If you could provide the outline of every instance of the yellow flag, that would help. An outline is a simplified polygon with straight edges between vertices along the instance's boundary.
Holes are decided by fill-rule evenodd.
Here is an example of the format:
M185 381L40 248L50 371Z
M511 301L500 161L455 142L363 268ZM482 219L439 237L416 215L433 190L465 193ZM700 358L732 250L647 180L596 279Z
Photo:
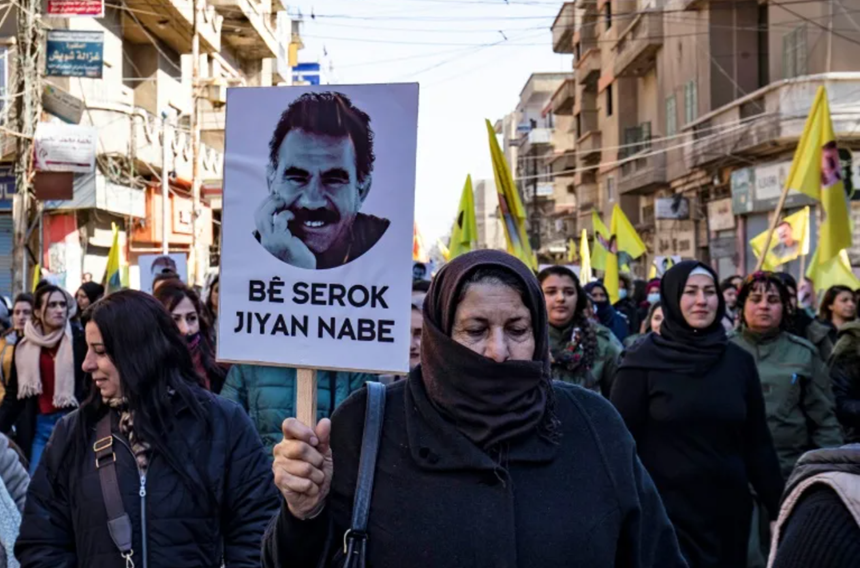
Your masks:
M450 261L450 251L448 247L438 238L437 243L438 248L445 261Z
M569 238L567 246L568 250L568 255L567 257L568 263L575 263L577 254L575 241L573 238Z
M652 261L652 263L649 270L648 276L648 280L651 280L657 277L657 266Z
M622 251L628 254L631 258L636 259L646 253L646 246L621 208L616 204L613 209L610 226L611 233L616 239L618 251Z
M119 233L118 228L115 223L112 223L113 239L111 247L109 251L105 275L105 295L118 291L122 288L121 271L121 260L119 240Z
M838 256L826 262L820 263L817 260L819 250L817 248L806 274L807 277L813 281L816 292L825 290L835 285L845 285L854 290L860 288L860 280L853 273L846 250L841 250Z
M475 210L471 176L467 175L466 181L461 196L457 217L454 224L449 242L450 258L452 259L458 256L471 251L477 247L477 225L475 215Z
M590 282L594 279L591 264L591 258L588 241L587 230L583 228L580 243L580 280L582 284L586 284Z
M35 293L37 286L41 279L41 265L37 263L34 268L32 280L32 286L31 293Z
M820 228L817 255L820 262L824 263L839 255L841 250L851 247L852 240L848 209L835 137L825 88L820 85L810 111L793 159L792 166L786 183L789 188L803 193L821 202L824 213L824 220Z
M497 141L496 136L490 121L486 120L489 142L502 222L505 232L508 252L518 258L533 270L537 270L537 261L527 237L525 225L526 214L506 161Z
M591 261L593 269L602 270L606 270L607 247L611 239L611 234L609 230L605 225L599 216L596 211L592 211L592 223L594 235Z
M796 259L800 256L809 254L809 224L810 210L808 206L799 211L786 217L777 227L770 244L770 249L763 264L763 270L774 270L776 267ZM764 231L749 241L753 252L757 258L761 258L767 236L768 231Z

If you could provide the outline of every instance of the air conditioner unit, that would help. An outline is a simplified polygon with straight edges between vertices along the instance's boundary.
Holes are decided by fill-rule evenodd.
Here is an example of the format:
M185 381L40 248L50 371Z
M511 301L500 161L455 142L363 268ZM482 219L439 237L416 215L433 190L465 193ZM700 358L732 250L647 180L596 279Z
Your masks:
M206 88L206 92L205 97L214 105L222 105L226 104L226 86L222 85L208 85Z

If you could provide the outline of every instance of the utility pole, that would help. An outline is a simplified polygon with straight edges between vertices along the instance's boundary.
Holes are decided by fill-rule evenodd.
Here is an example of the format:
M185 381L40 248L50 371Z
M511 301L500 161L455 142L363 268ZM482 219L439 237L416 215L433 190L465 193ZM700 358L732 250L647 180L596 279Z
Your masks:
M199 118L200 59L200 22L205 4L205 0L194 0L193 34L192 43L192 112L191 119L192 153L193 158L192 169L192 241L189 259L188 285L192 285L201 281L202 253L199 249L201 245L201 229L200 225L201 197L200 163L201 129Z
M34 217L37 213L32 192L33 146L36 127L41 118L42 71L44 66L43 37L40 18L41 0L20 0L15 6L18 25L16 51L16 67L15 98L12 128L17 133L16 146L16 192L13 204L14 241L13 246L13 292L18 293L25 289L28 276L28 242L35 226Z
M162 150L162 168L161 178L162 200L162 255L169 255L170 200L169 199L169 185L170 159L172 152L172 145L173 137L171 127L172 115L172 111L167 111L162 114L162 135L163 139Z

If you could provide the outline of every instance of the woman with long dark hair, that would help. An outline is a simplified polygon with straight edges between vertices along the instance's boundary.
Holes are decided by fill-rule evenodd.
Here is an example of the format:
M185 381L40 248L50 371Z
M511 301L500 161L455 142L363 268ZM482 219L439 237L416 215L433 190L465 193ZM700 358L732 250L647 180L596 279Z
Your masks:
M260 441L247 415L236 405L201 389L189 352L170 316L156 300L143 292L119 291L94 304L83 316L88 351L82 368L91 375L96 388L82 406L59 423L29 489L22 525L15 552L24 567L47 568L66 566L105 568L127 565L115 540L118 522L109 524L101 468L114 467L122 508L130 520L126 533L131 539L131 560L137 566L259 567L260 543L265 527L278 505L267 460Z
M571 270L563 266L552 266L541 271L538 277L545 299L548 315L552 375L554 379L579 385L601 393L608 397L616 367L616 360L622 349L610 331L605 327L589 320L586 314L587 298L578 278Z
M636 456L634 444L617 414L602 397L573 385L551 381L545 297L530 268L502 251L482 250L459 256L440 269L425 300L421 361L407 379L385 387L385 409L367 532L359 537L366 548L367 566L423 568L511 567L674 568L684 566L677 542L651 480ZM298 568L343 565L359 464L369 459L360 449L368 393L362 390L350 397L329 420L323 419L313 429L290 418L283 423L283 440L275 447L274 476L283 497L281 511L264 540L264 566Z
M661 282L661 305L664 317L659 334L650 333L626 351L614 382L611 399L624 419L637 444L639 456L655 482L678 535L681 548L691 568L741 568L747 565L747 544L750 534L753 500L748 486L752 485L768 507L772 519L776 519L783 482L767 423L761 387L753 358L728 340L722 322L724 303L713 269L697 261L682 261L667 271Z
M14 361L0 410L0 432L9 433L12 426L16 425L16 441L28 457L32 474L39 463L41 455L56 424L85 398L89 388L89 383L81 367L86 350L83 332L69 322L77 310L74 300L64 289L46 283L35 290L34 318L25 323L23 338L15 345Z
M154 295L170 313L180 332L184 338L192 355L195 368L203 381L204 386L216 394L220 393L224 383L227 372L215 360L208 319L205 315L204 308L195 292L178 280L170 280L163 283L157 290Z
M807 338L816 346L823 361L827 362L838 339L838 332L841 327L855 319L857 315L857 307L853 290L845 285L837 285L829 288L825 293L820 304L818 317L807 328Z

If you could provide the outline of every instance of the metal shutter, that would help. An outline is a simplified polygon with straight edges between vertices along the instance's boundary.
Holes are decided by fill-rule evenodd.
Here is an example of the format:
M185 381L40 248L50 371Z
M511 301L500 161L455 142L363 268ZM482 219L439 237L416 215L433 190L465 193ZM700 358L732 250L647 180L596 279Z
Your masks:
M13 294L12 289L13 245L13 220L11 215L0 215L0 295L11 298Z

